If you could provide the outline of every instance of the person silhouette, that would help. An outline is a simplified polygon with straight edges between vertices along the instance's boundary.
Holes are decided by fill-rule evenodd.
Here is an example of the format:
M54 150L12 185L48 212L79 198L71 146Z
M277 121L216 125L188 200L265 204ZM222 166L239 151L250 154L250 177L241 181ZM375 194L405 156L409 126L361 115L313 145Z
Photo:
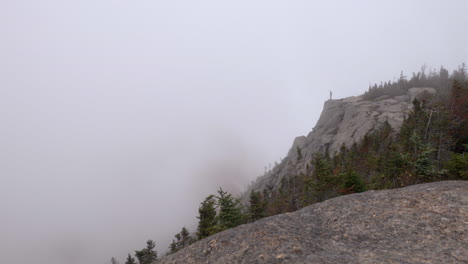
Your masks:
M332 100L332 91L330 89L330 100Z

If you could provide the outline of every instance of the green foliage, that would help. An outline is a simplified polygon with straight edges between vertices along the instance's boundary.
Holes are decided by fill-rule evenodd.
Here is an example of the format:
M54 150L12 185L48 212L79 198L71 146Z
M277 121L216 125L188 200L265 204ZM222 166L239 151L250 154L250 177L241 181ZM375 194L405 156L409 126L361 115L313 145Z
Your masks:
M219 208L218 221L218 225L219 229L223 230L235 227L243 223L243 217L242 208L239 200L234 197L229 193L220 188L218 191L218 196L217 196Z
M454 80L452 85L453 85L450 102L451 116L452 120L451 129L451 135L455 141L454 151L458 153L463 152L465 148L463 144L468 144L468 82L463 82L458 80ZM466 69L464 74L466 77Z
M181 239L179 244L181 248L182 248L189 245L191 241L191 239L189 231L184 227L183 227L180 233Z
M149 240L148 239L146 248L143 249L138 251L135 251L135 255L139 262L139 264L150 264L157 260L157 253L154 249L155 247L155 243L153 240Z
M267 212L267 202L264 198L264 195L261 193L252 191L250 195L250 200L249 215L250 219L252 222L262 218L266 216Z
M337 178L335 177L330 159L328 157L318 153L316 153L313 157L311 164L313 168L312 174L304 179L304 183L305 185L303 199L305 205L325 200L332 197L336 195L336 188Z
M448 172L449 178L451 179L455 179L468 180L468 153L462 152L464 153L455 153L453 154L451 159L446 163L445 167ZM465 149L468 150L468 145L465 145Z
M169 250L169 254L172 254L189 245L192 243L193 243L193 239L190 236L190 234L188 230L184 227L183 227L181 231L174 236L176 239L177 240L173 240L169 247L170 251Z
M417 179L422 182L428 182L434 180L437 174L437 172L434 165L433 164L433 159L429 156L436 150L434 149L429 149L427 146L426 149L421 152L417 157L417 158L414 163L414 167Z
M172 254L178 251L177 244L178 243L174 240L172 240L171 245L170 243L168 255L171 254Z
M432 87L436 89L439 95L444 96L447 94L447 88L450 84L450 80L455 78L462 79L466 79L466 70L463 64L456 72L455 70L450 79L448 72L445 68L441 67L439 72L433 71L427 73L424 65L418 73L413 73L411 78L408 80L406 76L402 72L399 79L396 81L390 81L379 84L371 85L368 90L364 95L365 100L372 100L382 96L397 96L406 94L409 88L416 87Z
M135 260L129 253L126 261L125 264L137 264L136 260Z
M197 235L199 239L203 238L222 231L239 225L244 223L245 215L242 213L243 209L239 199L236 198L221 188L218 191L218 196L210 195L202 202L199 208L199 217L198 215L199 222Z
M201 204L199 208L199 216L197 217L199 220L197 232L198 239L202 239L211 235L215 233L214 229L217 223L217 219L216 204L215 195L209 195Z
M290 197L291 196L289 190L286 186L288 186L284 183L286 182L284 178L278 190L273 193L272 194L270 200L268 204L267 214L271 216L272 215L280 214L282 213L289 212L291 207L289 203Z
M367 189L364 182L361 177L357 172L353 171L349 171L344 173L340 174L340 176L343 180L343 187L341 191L339 191L343 194L347 194L363 192Z

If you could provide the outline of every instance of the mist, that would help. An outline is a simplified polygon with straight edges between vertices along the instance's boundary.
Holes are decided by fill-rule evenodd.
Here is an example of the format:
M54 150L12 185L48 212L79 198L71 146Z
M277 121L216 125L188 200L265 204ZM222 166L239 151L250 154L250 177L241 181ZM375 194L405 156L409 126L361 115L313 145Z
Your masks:
M147 239L156 240L159 255L165 253L173 236L183 225L195 232L199 202L220 187L238 194L268 166L285 156L296 136L307 134L316 123L331 89L335 98L362 94L370 84L399 78L401 70L408 75L423 65L453 69L468 58L467 14L468 2L463 0L441 1L211 1L98 1L19 0L0 2L0 255L3 263L73 264L108 263L112 255L122 262L126 255L144 247Z

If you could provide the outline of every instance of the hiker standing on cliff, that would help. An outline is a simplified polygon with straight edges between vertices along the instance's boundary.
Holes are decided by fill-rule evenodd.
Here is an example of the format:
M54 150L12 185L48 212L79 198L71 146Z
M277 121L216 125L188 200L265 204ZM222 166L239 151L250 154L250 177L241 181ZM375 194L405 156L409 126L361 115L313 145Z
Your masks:
M332 91L330 89L330 100L332 100Z

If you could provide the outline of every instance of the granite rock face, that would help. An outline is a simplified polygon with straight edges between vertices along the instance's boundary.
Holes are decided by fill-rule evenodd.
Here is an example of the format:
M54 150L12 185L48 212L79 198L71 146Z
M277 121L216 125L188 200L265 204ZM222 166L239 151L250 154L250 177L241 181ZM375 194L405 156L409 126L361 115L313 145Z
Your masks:
M248 196L252 190L257 191L262 191L265 189L276 189L283 178L305 170L306 164L310 163L313 153L327 153L332 156L338 152L343 144L348 148L354 143L359 142L366 134L379 128L387 121L395 131L399 130L404 120L412 108L412 100L425 93L436 94L435 88L411 88L406 95L392 97L388 96L384 96L371 100L365 100L363 96L350 97L342 99L326 101L320 118L312 131L306 136L297 137L294 142L287 156L275 167L258 178L248 189L241 198L245 204L248 200ZM297 162L297 146L301 149L302 154L304 158L301 162Z
M343 196L304 208L295 212L270 217L225 231L204 239L174 254L160 259L157 264L194 263L228 264L255 263L287 263L291 264L308 263L468 263L468 181L447 181L411 186L399 189L374 191Z

